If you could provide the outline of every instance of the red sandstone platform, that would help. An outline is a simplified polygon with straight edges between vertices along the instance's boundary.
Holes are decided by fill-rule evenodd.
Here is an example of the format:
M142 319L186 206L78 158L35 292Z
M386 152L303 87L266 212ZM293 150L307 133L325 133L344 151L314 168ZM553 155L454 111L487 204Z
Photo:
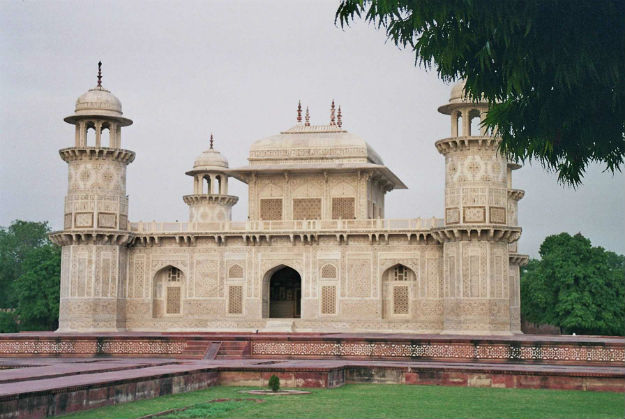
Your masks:
M150 333L83 334L23 333L0 335L0 372L0 418L37 418L106 405L210 387L215 384L265 386L271 374L278 374L285 387L334 387L349 383L390 383L465 386L560 389L625 392L625 339L593 336L534 336L530 335L479 337L427 335L338 334Z

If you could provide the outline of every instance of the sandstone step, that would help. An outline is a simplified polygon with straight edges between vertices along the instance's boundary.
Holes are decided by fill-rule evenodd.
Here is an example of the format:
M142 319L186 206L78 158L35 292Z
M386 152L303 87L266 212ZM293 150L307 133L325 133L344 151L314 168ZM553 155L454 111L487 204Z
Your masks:
M263 332L294 332L294 321L291 319L271 319L266 322L265 328L262 329Z

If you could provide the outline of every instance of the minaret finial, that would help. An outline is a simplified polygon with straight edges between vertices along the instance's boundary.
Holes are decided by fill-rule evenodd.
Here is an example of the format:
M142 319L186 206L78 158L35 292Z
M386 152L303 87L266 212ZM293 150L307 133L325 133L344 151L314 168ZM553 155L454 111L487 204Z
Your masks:
M302 112L301 101L302 100L298 101L297 114L297 123L300 124L301 124L302 120Z
M305 126L310 126L310 116L309 109L307 106L305 116Z
M335 120L335 103L333 99L331 104L330 121L330 126L332 126L336 125Z
M102 82L102 75L101 71L102 63L100 60L98 63L98 73L97 80L98 78L97 87L102 87L101 80Z
M342 127L342 116L340 104L338 108L337 120L337 124L339 128Z
M210 140L209 142L210 146L210 150L213 150L214 142L213 134L211 132L210 136Z

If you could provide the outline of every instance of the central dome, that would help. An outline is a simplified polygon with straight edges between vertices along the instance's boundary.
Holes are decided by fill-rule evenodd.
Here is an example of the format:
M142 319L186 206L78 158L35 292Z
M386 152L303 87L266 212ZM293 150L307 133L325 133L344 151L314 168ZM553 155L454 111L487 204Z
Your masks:
M381 157L360 137L334 125L315 125L311 126L297 125L286 131L254 142L251 147L249 157L250 164L291 164L295 163L303 165L323 162L348 163L366 163L383 164Z

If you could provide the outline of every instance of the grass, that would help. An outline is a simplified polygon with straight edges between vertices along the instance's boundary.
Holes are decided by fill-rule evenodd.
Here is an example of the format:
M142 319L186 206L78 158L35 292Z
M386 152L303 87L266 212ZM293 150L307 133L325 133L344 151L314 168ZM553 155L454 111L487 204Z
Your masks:
M80 412L64 416L64 418L136 418L166 410L189 406L193 408L167 416L171 418L326 418L499 418L625 418L625 397L622 393L545 390L454 387L357 384L331 389L312 389L312 394L295 396L259 396L239 393L247 387L215 387L204 390L160 397ZM206 403L216 399L265 399L262 403L251 400L236 400Z

